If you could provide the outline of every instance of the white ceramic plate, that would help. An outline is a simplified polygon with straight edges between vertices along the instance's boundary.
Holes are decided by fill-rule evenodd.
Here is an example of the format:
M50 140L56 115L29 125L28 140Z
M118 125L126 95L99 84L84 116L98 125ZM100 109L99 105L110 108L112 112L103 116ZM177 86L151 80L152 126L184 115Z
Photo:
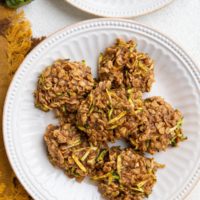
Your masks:
M147 14L151 12L155 11L167 5L173 1L174 0L65 0L74 6L82 10L95 15L107 17L124 17L122 18L134 17Z
M170 148L168 151L159 153L155 155L156 160L162 163L166 164L166 168L158 172L158 181L149 200L179 200L184 198L191 190L200 176L200 91L199 80L200 74L195 65L189 57L182 49L169 39L163 35L143 25L127 20L101 19L96 19L80 23L64 29L49 37L33 50L26 58L16 74L8 92L4 109L4 114L3 127L5 144L8 156L13 168L21 182L34 199L39 200L100 200L101 196L98 192L96 187L87 180L80 184L71 179L67 178L62 171L53 167L48 160L43 142L43 136L46 126L50 123L58 123L53 117L52 113L45 113L35 108L32 92L35 88L38 76L44 68L58 58L69 58L73 60L81 60L85 59L92 68L93 75L96 75L96 68L97 58L100 52L113 43L117 37L137 40L138 48L142 51L147 52L152 56L156 63L155 70L156 82L148 96L157 95L161 95L174 106L182 111L185 117L184 130L189 139L185 142L181 143L179 148Z

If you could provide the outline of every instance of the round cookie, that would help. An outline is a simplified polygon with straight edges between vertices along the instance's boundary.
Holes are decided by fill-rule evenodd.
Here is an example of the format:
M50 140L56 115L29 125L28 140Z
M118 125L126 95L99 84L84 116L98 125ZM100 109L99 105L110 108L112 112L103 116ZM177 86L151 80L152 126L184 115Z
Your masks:
M112 147L109 151L102 168L96 171L92 179L96 181L98 186L99 190L104 198L108 200L141 200L148 196L152 191L153 186L156 182L156 177L155 173L158 168L165 167L162 165L157 163L151 158L146 158L141 155L135 153L131 148L127 148L122 150L116 147Z
M68 177L72 178L76 178L77 181L81 181L94 170L99 153L100 150L96 147L91 146L83 136L76 128L76 127L70 124L66 124L60 127L58 126L49 125L44 136L44 140L47 146L50 161L56 166L63 169Z
M52 66L47 67L42 73L38 79L37 88L34 93L35 99L35 106L39 108L44 111L48 111L57 108L61 108L63 111L74 112L77 110L81 102L89 92L93 89L94 85L94 81L92 77L91 70L88 66L86 66L85 62L74 62L67 60L58 60L54 62Z
M141 93L139 92L134 93L132 90L128 90L128 91L124 88L111 89L111 81L105 81L99 83L95 89L88 95L87 99L82 102L78 110L77 115L77 127L88 135L89 140L94 146L104 143L109 142L113 142L117 139L125 137L129 134L129 132L134 130L137 125L137 116L141 111L142 106Z
M121 39L117 39L115 44L113 46L106 48L105 52L100 55L99 59L98 70L99 76L101 81L110 80L112 83L112 87L115 88L121 87L123 86L127 88L133 88L138 91L145 92L149 92L154 81L154 63L152 59L147 54L140 52L136 51L136 42L132 40L127 42Z
M164 99L160 97L152 97L144 100L144 112L142 113L142 117L141 121L138 125L137 131L133 132L129 136L128 138L134 149L143 152L148 152L153 154L159 151L166 150L168 146L175 146L181 141L185 140L187 138L183 134L181 127L183 122L183 117L180 111L174 109L171 105L164 101Z

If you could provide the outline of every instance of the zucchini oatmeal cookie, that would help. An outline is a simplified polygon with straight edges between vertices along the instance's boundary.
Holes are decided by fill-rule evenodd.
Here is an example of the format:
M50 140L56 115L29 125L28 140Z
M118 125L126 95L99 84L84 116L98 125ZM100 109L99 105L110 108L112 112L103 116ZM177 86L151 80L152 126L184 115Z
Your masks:
M137 125L137 120L138 116L142 109L142 103L141 96L142 96L141 92L135 92L135 93L131 90L126 90L125 88L111 89L111 81L105 81L99 83L95 89L90 93L85 101L82 101L77 113L77 127L88 135L89 140L94 146L104 143L109 142L113 142L117 139L124 137L126 137L130 130L134 130Z
M49 125L44 136L44 140L46 144L48 150L49 158L52 164L64 170L67 176L71 178L76 178L77 181L82 181L86 176L90 175L95 168L99 156L104 149L100 149L89 144L84 136L76 128L76 127L70 124L66 124L60 127L58 126Z
M134 149L143 152L148 152L153 154L159 151L166 150L168 146L175 146L181 141L185 140L187 138L183 135L182 126L183 120L183 116L179 110L173 108L169 103L165 102L163 98L159 97L152 97L144 100L144 110L142 118L142 123L138 125L137 131L129 135L129 140L132 145Z
M155 162L153 158L146 158L141 155L135 153L132 149L128 148L121 150L117 147L112 147L109 151L108 155L105 156L104 161L103 167L96 170L94 175L92 179L97 182L98 187L100 192L105 199L110 200L141 200L151 194L153 186L156 182L156 177L155 173L158 168L162 168L165 166Z
M103 54L100 54L99 60L98 69L99 76L101 81L108 80L112 81L112 87L115 88L123 86L127 88L133 88L139 91L145 92L149 92L154 81L154 63L152 59L147 54L137 51L136 46L136 42L132 40L127 42L121 39L117 39L115 44L112 46L107 48Z
M67 59L63 60L58 60L53 63L53 65L48 67L43 71L38 80L37 87L36 91L34 92L35 100L35 105L39 108L44 111L48 111L56 108L60 108L64 111L66 110L70 112L73 112L77 110L81 102L89 92L93 89L94 81L91 73L91 69L87 66L86 66L85 62L73 62Z

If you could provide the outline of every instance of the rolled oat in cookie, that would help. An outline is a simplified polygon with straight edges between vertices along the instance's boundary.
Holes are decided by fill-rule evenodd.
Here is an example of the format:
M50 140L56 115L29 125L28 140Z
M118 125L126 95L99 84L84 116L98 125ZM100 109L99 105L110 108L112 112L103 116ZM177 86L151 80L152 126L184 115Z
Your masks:
M185 140L187 138L183 135L182 126L183 120L183 116L179 110L173 108L169 103L165 102L163 98L159 97L152 97L144 100L144 111L142 114L142 119L138 126L137 131L133 132L129 136L129 140L132 145L134 149L142 152L148 152L153 154L159 151L166 150L168 146L175 146L181 141Z
M100 79L100 81L109 80L112 82L112 87L115 88L123 86L127 88L133 88L138 91L145 92L149 92L154 81L154 61L150 58L148 54L137 51L136 46L136 42L132 40L127 42L121 39L117 39L115 44L113 46L106 48L104 53L100 54L99 59L98 72Z
M99 190L104 198L108 200L141 200L151 194L153 187L156 182L156 177L155 173L158 168L162 168L165 166L156 162L151 158L146 158L134 152L131 148L127 148L122 150L117 147L112 147L109 151L108 155L104 159L104 163L102 167L96 171L92 178L97 183Z
M86 139L80 132L76 127L70 124L66 124L62 126L57 126L49 125L44 136L44 140L47 146L50 162L51 160L52 164L64 170L67 176L71 178L76 178L77 181L82 181L86 176L91 174L95 167L97 162L96 161L100 153L100 149L89 144Z
M62 108L58 108L53 110L56 118L58 119L59 123L61 126L67 123L69 123L73 125L76 125L76 114L78 113L74 112L71 112L65 111L64 112Z
M99 83L96 87L81 104L78 110L77 115L77 127L88 135L89 140L94 146L104 143L109 142L113 142L117 139L124 137L126 137L129 132L134 130L137 124L137 117L141 111L142 106L141 93L139 92L134 93L132 90L126 90L125 88L111 89L111 81L105 81Z
M93 89L94 81L91 73L91 69L83 62L74 62L67 60L59 60L55 61L52 65L46 68L39 77L37 85L37 88L34 93L35 99L35 106L39 108L44 111L48 111L56 108L60 108L64 112L68 111L69 112L75 112L78 108L81 102L89 92Z

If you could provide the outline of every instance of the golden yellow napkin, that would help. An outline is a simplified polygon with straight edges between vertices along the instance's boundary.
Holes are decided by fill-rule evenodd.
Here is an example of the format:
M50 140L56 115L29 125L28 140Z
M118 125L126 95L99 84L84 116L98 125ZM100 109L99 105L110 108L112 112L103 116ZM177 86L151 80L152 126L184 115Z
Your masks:
M18 11L8 9L0 5L0 68L0 121L2 122L2 116L4 101L8 87L13 76L19 66L27 54L33 47L39 43L41 39L33 39L32 36L31 26L29 22L25 17L23 12L16 12ZM0 125L0 200L27 200L31 198L20 184L11 168L6 155L3 142L2 123Z

